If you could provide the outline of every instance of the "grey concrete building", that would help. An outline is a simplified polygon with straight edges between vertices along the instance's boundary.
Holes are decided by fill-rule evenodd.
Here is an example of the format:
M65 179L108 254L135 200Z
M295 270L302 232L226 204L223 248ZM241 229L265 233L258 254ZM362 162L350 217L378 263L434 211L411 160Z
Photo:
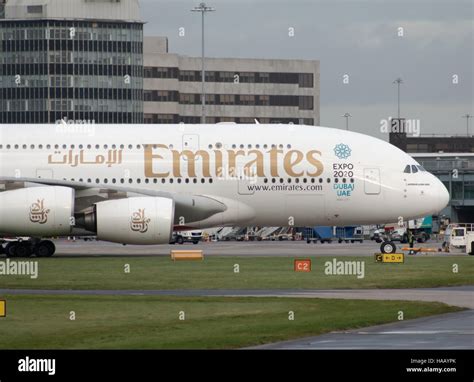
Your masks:
M4 5L4 18L0 18L0 123L53 123L65 117L70 120L91 121L98 123L143 123L143 24L140 20L138 0L9 0Z
M217 58L206 58L206 123L224 122L255 123L255 118L261 123L289 123L313 125L320 125L320 80L319 61L298 60ZM169 53L167 39L163 37L144 37L144 123L201 123L201 58Z

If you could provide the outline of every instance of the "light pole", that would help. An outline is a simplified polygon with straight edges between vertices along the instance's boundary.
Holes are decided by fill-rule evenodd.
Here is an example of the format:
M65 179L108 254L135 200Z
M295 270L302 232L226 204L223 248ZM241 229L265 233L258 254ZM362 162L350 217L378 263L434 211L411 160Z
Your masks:
M201 12L202 18L202 55L201 59L202 69L202 85L201 94L202 99L201 101L202 105L202 109L201 124L205 124L206 120L205 107L205 46L204 23L204 16L206 12L211 12L216 10L211 7L205 6L207 5L203 2L197 6L190 10L193 12Z
M466 118L466 122L467 136L469 136L469 119L474 117L473 116L473 115L468 114L461 116L464 118Z
M398 78L392 82L397 84L397 88L398 102L398 119L400 119L400 86L403 82L404 81L400 78Z
M353 116L349 113L347 112L343 115L341 116L346 118L346 130L349 130L349 118Z

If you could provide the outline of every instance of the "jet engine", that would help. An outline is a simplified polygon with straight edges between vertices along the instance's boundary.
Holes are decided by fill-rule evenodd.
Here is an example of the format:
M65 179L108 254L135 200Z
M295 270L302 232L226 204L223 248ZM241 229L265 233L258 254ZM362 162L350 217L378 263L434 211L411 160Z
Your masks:
M130 198L110 200L97 203L76 220L77 225L81 226L87 230L97 234L97 239L107 241L126 244L152 245L155 244L168 244L172 235L174 218L174 200L160 197L132 197Z
M52 236L65 236L70 234L74 219L74 191L72 188L55 186L41 186L5 191L0 193L0 233L13 236L29 236L33 237Z

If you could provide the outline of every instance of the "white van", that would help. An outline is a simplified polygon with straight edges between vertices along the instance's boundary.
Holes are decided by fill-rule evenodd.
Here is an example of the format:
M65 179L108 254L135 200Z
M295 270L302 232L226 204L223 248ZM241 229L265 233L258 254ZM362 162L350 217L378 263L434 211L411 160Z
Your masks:
M202 231L198 231L194 230L195 231L184 231L174 232L170 241L170 244L183 244L186 242L192 242L193 244L197 244L201 241L202 237Z
M472 240L474 236L474 223L457 223L448 225L445 232L443 247L450 252L459 253L467 253L471 251Z

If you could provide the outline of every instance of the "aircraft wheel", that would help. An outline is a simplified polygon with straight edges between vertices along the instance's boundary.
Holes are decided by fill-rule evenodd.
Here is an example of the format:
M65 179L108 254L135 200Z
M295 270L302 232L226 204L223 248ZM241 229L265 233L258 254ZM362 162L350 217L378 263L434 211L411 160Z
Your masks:
M15 257L16 255L16 245L19 243L17 242L8 242L5 247L5 253L7 257Z
M15 241L17 242L12 242L7 244L6 251L7 257L11 257L26 258L31 256L32 255L32 251L29 243L27 242L23 242Z
M56 250L54 243L48 240L43 240L36 245L34 251L37 257L52 257L55 252L55 248Z
M385 253L390 254L395 253L397 249L396 246L393 242L389 241L386 241L382 243L380 249L382 253Z

